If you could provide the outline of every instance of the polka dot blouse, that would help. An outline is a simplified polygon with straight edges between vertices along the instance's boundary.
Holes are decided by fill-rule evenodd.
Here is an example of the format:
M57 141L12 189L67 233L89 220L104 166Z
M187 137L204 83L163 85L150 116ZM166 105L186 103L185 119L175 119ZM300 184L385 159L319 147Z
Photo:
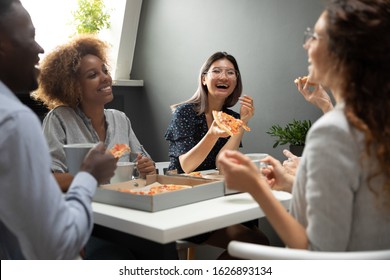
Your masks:
M189 151L204 137L208 130L205 114L198 115L194 109L195 105L193 104L184 104L179 106L178 106L172 116L171 121L165 134L165 138L169 143L169 155L170 161L169 170L177 169L178 173L183 173L179 160L179 156ZM216 168L215 162L218 154L229 138L219 138L217 142L206 158L195 170L198 171L212 169ZM233 116L239 118L239 114L229 109L223 109L224 112Z

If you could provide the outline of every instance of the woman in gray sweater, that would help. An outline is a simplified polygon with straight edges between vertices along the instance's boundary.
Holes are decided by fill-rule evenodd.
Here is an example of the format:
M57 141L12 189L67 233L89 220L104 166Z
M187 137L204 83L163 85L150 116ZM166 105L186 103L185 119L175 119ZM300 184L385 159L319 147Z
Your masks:
M138 153L137 167L141 175L155 174L155 164L138 140L132 128L130 120L123 112L112 109L104 109L105 105L113 100L112 80L107 63L107 52L108 45L93 35L81 35L60 46L45 56L40 64L41 72L39 79L39 88L33 93L33 97L41 101L51 110L43 120L43 130L49 146L52 159L52 164L51 168L63 191L66 191L73 176L68 172L63 145L78 143L96 143L100 141L104 143L109 150L116 144L128 144L133 153ZM134 160L129 156L118 159L122 161Z

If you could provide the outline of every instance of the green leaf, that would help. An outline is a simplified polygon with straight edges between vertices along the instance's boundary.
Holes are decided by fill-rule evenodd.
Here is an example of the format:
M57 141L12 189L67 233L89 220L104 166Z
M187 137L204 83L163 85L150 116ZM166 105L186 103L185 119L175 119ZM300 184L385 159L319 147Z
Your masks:
M294 145L304 145L307 133L312 125L310 120L304 120L302 121L293 119L293 121L287 124L284 128L279 125L272 125L270 129L266 133L276 138L273 148L275 148L279 145L283 145L287 144Z
M90 33L94 34L99 32L101 30L110 28L111 25L110 20L110 15L105 6L103 0L78 0L78 9L72 12L73 19L70 23L75 27L75 33L80 34L86 33Z

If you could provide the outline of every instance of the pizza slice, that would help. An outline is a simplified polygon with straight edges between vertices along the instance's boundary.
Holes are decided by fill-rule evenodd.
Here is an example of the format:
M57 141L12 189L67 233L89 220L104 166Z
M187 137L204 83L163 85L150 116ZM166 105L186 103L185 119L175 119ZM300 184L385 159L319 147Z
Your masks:
M191 186L183 185L168 184L164 184L162 185L158 185L147 188L140 190L135 190L123 189L119 188L118 191L123 192L125 192L138 195L153 195L170 192L186 189L191 188Z
M227 133L231 136L235 135L239 133L239 128L241 127L245 129L246 131L250 131L250 128L246 125L244 124L242 120L234 118L234 117L228 114L221 111L212 111L213 117L218 126Z
M302 76L304 77L299 77L293 81L295 82L293 83L297 84L300 80L302 84L306 84L307 83L311 86L315 86L316 84L309 81L308 83L308 80L308 76Z
M157 194L162 193L169 192L186 189L190 187L188 186L182 185L168 184L164 184L162 185L150 187L150 191L155 193Z
M126 153L130 153L131 149L130 148L127 144L115 144L110 150L110 151L113 155L115 158L119 158L126 154Z
M196 177L200 177L201 179L202 175L201 172L197 171L192 172L188 173L188 176Z

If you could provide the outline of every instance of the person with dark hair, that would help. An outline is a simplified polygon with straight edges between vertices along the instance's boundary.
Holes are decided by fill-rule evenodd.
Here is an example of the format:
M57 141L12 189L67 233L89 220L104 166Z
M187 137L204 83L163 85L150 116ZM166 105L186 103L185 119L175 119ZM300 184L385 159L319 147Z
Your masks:
M247 157L235 151L222 152L217 160L225 175L225 183L240 190L249 192L260 205L268 219L287 247L323 251L357 251L390 249L390 56L390 0L334 0L329 2L325 10L318 19L313 31L307 32L304 46L307 50L310 64L309 71L312 81L330 88L337 104L334 109L327 113L314 123L308 134L305 148L297 172L292 191L291 211L287 212L271 193L269 184L265 178L256 175L256 168ZM273 179L278 183L278 173ZM269 156L268 161L272 163L274 159Z
M0 164L0 259L75 259L89 238L93 227L92 198L98 185L110 179L114 174L116 160L111 154L107 153L103 143L100 143L88 153L83 162L80 171L74 178L67 193L63 194L50 170L51 159L47 145L42 133L40 120L30 109L21 103L15 95L15 92L27 92L35 90L37 86L39 55L45 51L35 40L35 30L29 14L18 0L0 0Z
M217 52L210 56L200 69L198 89L192 97L188 100L171 106L173 113L172 119L166 132L165 137L169 144L169 150L170 164L167 170L175 170L179 173L189 173L195 171L216 169L216 159L219 152L224 149L238 149L244 134L244 129L240 128L239 134L230 136L218 126L213 118L212 110L224 112L242 120L246 125L254 114L253 99L246 95L242 97L242 83L238 65L236 59L231 55L225 52ZM263 244L269 244L267 237L257 228L256 221L251 221L247 223L234 225L211 232L191 237L186 240L199 244L206 244L225 249L231 240L238 240ZM234 106L239 100L241 104L240 115L229 108ZM218 258L223 259L230 258L226 251Z
M224 52L217 52L210 56L200 69L199 82L198 88L194 95L188 100L171 106L173 113L172 119L165 134L165 138L169 143L169 150L170 164L167 170L172 170L176 169L179 173L189 173L193 171L207 170L216 168L216 158L219 152L224 149L238 149L244 134L244 129L240 128L239 134L230 137L226 132L219 128L213 118L212 110L221 111L240 119L247 124L254 114L253 98L245 95L241 97L243 87L238 65L235 58L231 55ZM239 100L241 104L240 115L229 108L234 106Z
M155 163L140 143L133 130L130 120L123 112L113 109L104 109L105 105L113 100L112 79L108 67L107 51L109 45L94 35L86 34L74 37L68 42L57 47L45 56L40 64L41 74L38 80L39 86L32 96L46 105L50 110L43 120L43 131L48 142L52 158L52 164L51 169L60 184L62 190L66 191L73 176L69 173L67 168L64 148L64 144L87 143L95 143L101 141L110 149L116 144L127 144L133 153L138 153L137 168L142 177L156 173ZM132 161L136 159L127 154L119 159L119 161Z

